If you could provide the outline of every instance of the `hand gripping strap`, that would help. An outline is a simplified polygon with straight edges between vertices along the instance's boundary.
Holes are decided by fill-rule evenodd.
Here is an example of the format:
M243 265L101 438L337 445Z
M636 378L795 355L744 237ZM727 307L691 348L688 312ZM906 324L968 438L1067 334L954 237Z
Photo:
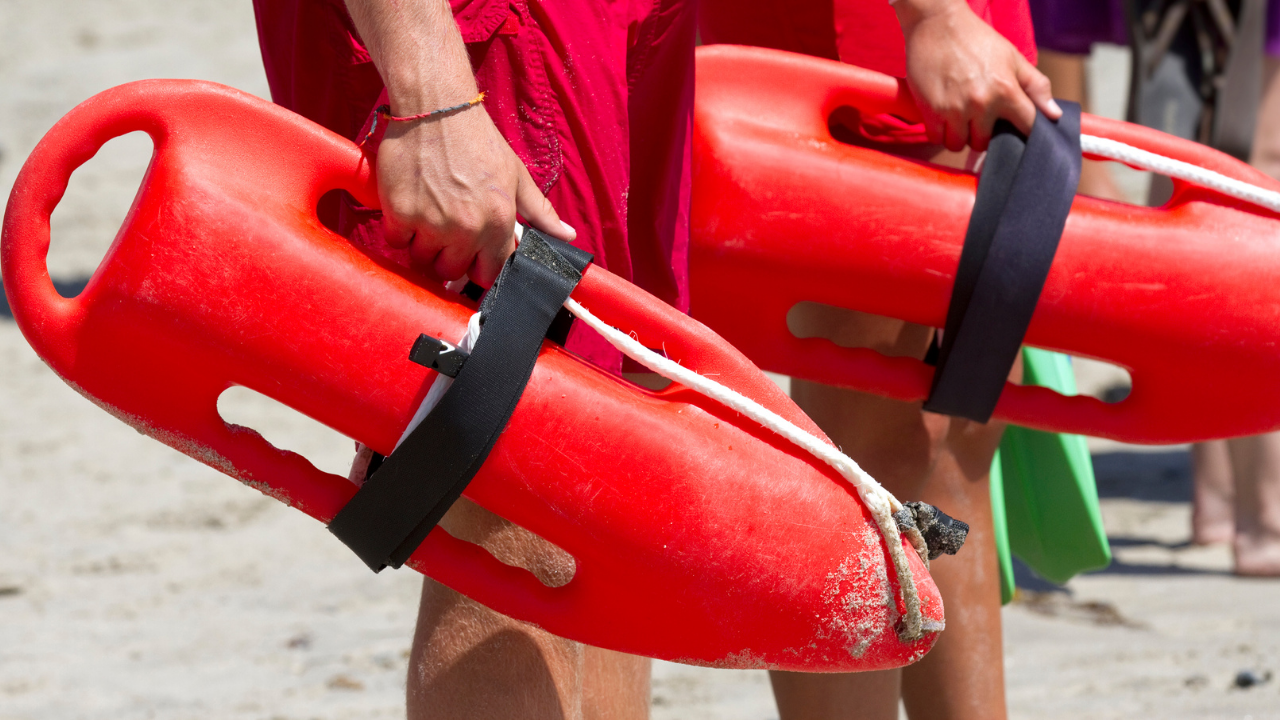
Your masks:
M1011 125L1001 120L987 151L956 277L930 395L923 409L985 422L991 417L1022 343L1052 263L1078 184L1081 165L1079 104L1059 101L1064 115L1055 123L1039 114L1026 141Z
M544 337L592 258L589 254L528 229L518 249L507 262L497 282L484 299L481 309L482 332L456 379L437 406L366 481L348 504L335 517L328 528L376 572L387 566L400 568L454 503L482 465L515 408L532 373Z

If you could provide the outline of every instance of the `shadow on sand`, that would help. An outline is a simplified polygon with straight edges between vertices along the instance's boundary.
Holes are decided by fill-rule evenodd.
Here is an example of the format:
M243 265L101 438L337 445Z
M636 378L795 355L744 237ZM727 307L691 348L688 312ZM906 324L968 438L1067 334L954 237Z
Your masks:
M1144 451L1125 451L1093 454L1093 464L1100 498L1125 498L1154 502L1186 503L1191 501L1192 489L1190 454L1188 449L1182 447L1175 449Z
M1190 453L1186 447L1143 451L1122 451L1093 454L1093 464L1100 499L1129 499L1149 502L1172 503L1189 503L1192 495ZM1222 570L1195 568L1166 564L1130 563L1115 558L1108 567L1088 574L1140 576L1219 576L1232 574ZM1015 557L1014 562L1015 581L1018 588L1037 593L1070 593L1068 589L1041 578ZM1189 541L1169 542L1151 538L1128 536L1110 536L1108 540L1112 548L1158 547L1176 551L1190 547Z

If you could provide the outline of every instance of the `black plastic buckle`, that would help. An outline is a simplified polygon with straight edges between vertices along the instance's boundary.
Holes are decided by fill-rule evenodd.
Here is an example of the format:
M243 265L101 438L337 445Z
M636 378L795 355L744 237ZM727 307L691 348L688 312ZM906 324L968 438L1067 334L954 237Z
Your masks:
M452 378L456 378L470 355L456 346L444 341L422 333L414 343L409 354L409 359L413 362Z

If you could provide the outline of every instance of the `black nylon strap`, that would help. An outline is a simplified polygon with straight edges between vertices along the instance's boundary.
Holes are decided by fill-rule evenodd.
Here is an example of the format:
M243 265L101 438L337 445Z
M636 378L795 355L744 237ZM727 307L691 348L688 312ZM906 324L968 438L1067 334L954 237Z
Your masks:
M1081 166L1079 105L1059 100L1064 115L1055 123L1038 114L1030 136L1025 139L1006 121L998 123L985 160L955 282L930 395L923 409L984 422L990 419L1017 356L1051 266L1078 184Z
M437 405L391 456L387 456L351 500L335 517L328 528L376 572L387 566L400 567L431 531L478 471L508 421L532 373L542 342L563 304L580 279L592 255L527 229L516 253L508 260L499 278L482 303L481 319L484 329L456 379Z

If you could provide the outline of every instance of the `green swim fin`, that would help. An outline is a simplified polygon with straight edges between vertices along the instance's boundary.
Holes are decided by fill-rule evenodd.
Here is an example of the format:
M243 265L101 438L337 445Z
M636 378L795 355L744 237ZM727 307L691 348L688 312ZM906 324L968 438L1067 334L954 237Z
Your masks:
M1105 567L1110 563L1111 553L1101 517L1091 458L1083 436L1050 433L1009 425L994 460L990 478L997 551L999 555L1003 602L1011 601L1014 589L1011 555L1015 555L1039 575L1055 583L1064 583L1079 572ZM1077 392L1070 361L1065 355L1028 347L1023 350L1025 384L1041 385L1071 396Z

